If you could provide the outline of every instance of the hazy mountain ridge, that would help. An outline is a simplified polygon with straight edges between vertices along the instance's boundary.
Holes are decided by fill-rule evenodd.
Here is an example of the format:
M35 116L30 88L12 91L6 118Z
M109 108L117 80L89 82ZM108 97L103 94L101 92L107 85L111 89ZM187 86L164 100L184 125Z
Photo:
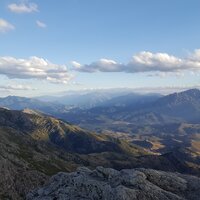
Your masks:
M108 120L110 125L113 121L118 121L126 123L139 124L143 125L150 124L163 124L188 122L189 123L198 123L200 119L200 91L196 89L192 89L180 93L176 93L162 97L152 96L149 101L148 96L144 96L143 101L133 102L132 104L128 100L128 104L118 102L118 106L100 106L90 109L85 110L73 109L70 112L61 114L61 118L66 119L74 123L82 125L86 124L86 128L92 118L94 125L95 123L98 127L98 123L105 124L105 127ZM127 100L125 96L120 98L122 102L126 102ZM119 101L120 97L117 98Z
M66 106L63 105L58 103L49 102L45 102L32 98L23 97L13 96L7 96L9 97L1 98L0 99L0 107L6 107L13 110L19 110L28 109L37 110L41 112L43 112L47 114L53 115L60 112L61 113L67 110Z
M123 89L109 89L105 90L101 89L92 91L93 90L74 91L70 91L55 95L56 96L46 96L36 97L36 99L47 102L51 102L58 103L68 106L78 107L79 108L88 109L94 107L103 105L111 100L124 95L132 94L136 96L140 95L132 91L134 90L125 88Z
M200 93L196 88L183 92L171 94L166 96L162 96L157 94L148 94L144 95L133 93L128 93L124 95L120 95L123 93L108 93L98 92L82 94L75 94L59 97L60 101L54 102L44 102L36 99L17 97L8 97L0 99L0 106L9 107L7 108L21 110L27 108L38 110L43 112L69 121L74 123L79 124L81 120L86 120L94 119L98 120L99 117L104 118L104 122L107 118L115 121L118 120L133 123L153 124L164 123L171 123L172 121L181 122L197 122L200 118L200 103L199 99ZM70 101L65 105L64 101Z

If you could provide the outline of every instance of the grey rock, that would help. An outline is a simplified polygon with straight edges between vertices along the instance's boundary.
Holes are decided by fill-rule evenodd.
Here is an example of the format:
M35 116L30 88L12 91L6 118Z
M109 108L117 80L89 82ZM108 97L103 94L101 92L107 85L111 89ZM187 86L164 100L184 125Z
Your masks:
M181 200L185 199L190 200L198 200L200 195L200 178L192 176L179 174L180 173L170 173L166 172L140 168L138 169L128 169L119 171L109 168L98 167L92 171L86 168L79 168L76 172L70 173L59 173L51 178L49 182L43 187L30 192L27 196L27 200L139 200Z

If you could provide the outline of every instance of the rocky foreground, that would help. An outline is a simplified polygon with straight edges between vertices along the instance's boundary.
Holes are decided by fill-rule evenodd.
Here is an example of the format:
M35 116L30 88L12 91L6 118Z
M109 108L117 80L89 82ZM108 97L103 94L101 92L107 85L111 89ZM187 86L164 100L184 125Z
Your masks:
M27 200L178 200L182 199L193 200L199 200L200 196L200 178L192 176L175 173L165 172L147 169L128 169L119 171L108 168L98 167L92 171L86 168L79 168L76 172L70 173L59 173L51 178L49 182L42 188L34 190L27 195Z

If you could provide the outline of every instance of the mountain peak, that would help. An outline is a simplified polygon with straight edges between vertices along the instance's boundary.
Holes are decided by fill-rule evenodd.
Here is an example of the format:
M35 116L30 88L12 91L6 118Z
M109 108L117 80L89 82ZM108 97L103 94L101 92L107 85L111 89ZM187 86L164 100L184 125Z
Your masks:
M168 103L171 102L177 102L175 103L179 102L182 103L186 101L190 102L193 98L193 100L198 100L199 102L200 98L200 90L198 89L189 89L191 90L182 91L184 92L175 93L168 95L160 99L163 101L164 99L164 102Z
M194 89L190 89L182 92L178 94L185 94L195 96L200 96L200 90L195 88Z

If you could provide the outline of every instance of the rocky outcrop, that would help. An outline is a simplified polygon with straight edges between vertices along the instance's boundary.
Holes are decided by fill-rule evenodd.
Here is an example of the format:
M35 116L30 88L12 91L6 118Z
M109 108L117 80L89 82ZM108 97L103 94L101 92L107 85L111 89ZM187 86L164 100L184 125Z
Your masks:
M199 199L200 191L200 178L192 176L178 174L147 169L128 169L119 171L109 168L97 167L96 170L92 171L86 168L79 168L76 172L70 173L59 173L51 178L49 183L42 188L33 191L27 195L27 200L75 200L139 200L179 200L184 199L191 200L195 200Z

